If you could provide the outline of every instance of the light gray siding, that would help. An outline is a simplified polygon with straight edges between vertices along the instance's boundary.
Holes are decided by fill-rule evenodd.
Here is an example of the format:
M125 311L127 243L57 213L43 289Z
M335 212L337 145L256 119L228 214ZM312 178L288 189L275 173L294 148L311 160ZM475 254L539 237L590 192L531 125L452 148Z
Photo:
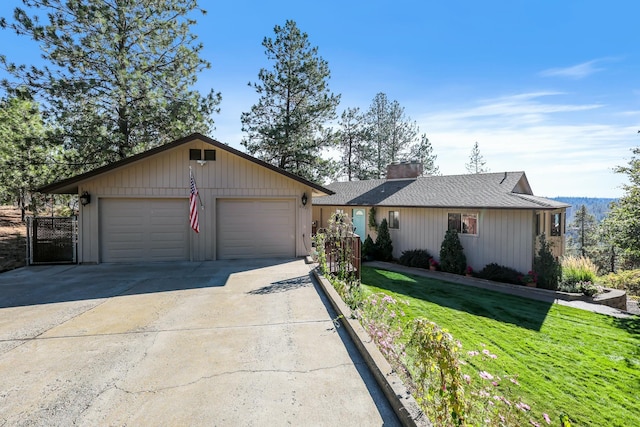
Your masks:
M397 259L405 250L418 249L425 249L438 260L441 244L448 226L448 212L473 213L478 214L478 235L459 234L469 266L478 271L490 263L497 263L525 273L531 269L534 253L535 216L532 210L501 209L488 209L468 210L436 208L398 208L376 207L376 216L378 225L384 217L388 219L389 211L399 211L399 229L389 229L394 249L393 256ZM332 206L314 206L313 219L326 228L328 217L339 208L350 215L352 207ZM369 229L372 239L376 237L375 232Z
M210 144L196 140L103 174L80 183L78 192L88 191L92 197L91 203L81 208L79 231L79 262L92 263L100 261L99 208L102 201L112 198L154 198L158 199L181 198L186 202L189 197L189 169L191 165L204 208L198 202L200 227L200 234L189 231L189 257L193 260L216 260L216 205L219 198L231 198L288 199L295 205L295 253L297 257L308 254L306 247L310 247L311 201L304 207L301 202L301 195L306 192L309 198L313 190L299 182L226 151L216 148L216 159L201 166L195 161L189 161L189 149L214 149ZM189 212L185 209L184 217L187 222Z

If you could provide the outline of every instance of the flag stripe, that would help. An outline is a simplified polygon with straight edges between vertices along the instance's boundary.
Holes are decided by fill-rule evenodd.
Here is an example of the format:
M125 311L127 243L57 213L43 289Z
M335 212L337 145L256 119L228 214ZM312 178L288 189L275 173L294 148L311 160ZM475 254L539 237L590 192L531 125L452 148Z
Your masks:
M199 233L199 224L197 204L198 192L194 178L190 170L190 208L189 215L190 227L197 233Z

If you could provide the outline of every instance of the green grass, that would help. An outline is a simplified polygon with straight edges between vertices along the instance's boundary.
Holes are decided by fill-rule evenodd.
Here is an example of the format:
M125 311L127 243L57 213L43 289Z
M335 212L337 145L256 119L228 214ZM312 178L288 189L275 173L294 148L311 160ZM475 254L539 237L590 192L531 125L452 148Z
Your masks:
M618 319L569 307L546 303L432 279L364 267L362 271L362 283L366 292L385 292L410 304L404 310L406 323L417 317L427 318L453 334L463 345L463 356L470 350L483 350L482 345L498 356L498 359L465 358L475 370L484 370L500 376L517 374L520 386L513 390L512 398L519 396L532 407L532 415L540 421L543 411L552 417L553 425L558 425L560 413L568 414L574 426L640 426L640 318Z

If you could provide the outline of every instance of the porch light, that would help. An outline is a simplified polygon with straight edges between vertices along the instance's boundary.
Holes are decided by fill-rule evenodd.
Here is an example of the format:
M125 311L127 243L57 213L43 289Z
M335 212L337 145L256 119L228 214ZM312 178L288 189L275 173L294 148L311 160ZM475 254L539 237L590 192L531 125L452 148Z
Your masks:
M91 198L90 194L86 191L85 190L79 198L80 203L84 206L88 205L90 203L91 199Z
M303 206L306 206L308 199L306 193L307 192L303 193L301 200Z

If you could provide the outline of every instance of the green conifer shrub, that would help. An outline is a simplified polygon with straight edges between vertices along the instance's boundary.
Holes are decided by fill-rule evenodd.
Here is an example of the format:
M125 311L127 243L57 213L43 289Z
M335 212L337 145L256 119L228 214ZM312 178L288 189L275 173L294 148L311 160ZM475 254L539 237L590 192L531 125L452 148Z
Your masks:
M546 240L545 234L541 234L539 238L539 249L534 259L533 269L538 276L538 282L537 286L541 288L555 290L558 288L559 277L561 276L562 271L560 263L554 256L551 250L551 243Z
M464 274L467 264L466 258L456 230L447 230L445 237L441 245L440 254L440 267L442 271L457 274Z
M377 254L376 258L382 261L391 261L393 249L391 237L389 232L388 225L386 218L384 218L379 226L378 233L375 244Z

